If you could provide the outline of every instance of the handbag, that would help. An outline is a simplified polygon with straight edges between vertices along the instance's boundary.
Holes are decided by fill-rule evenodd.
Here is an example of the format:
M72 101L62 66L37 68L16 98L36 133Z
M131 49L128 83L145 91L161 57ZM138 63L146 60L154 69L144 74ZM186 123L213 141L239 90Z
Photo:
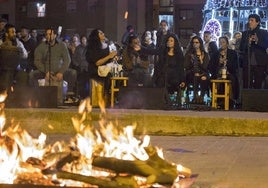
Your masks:
M105 65L98 66L98 75L101 77L106 77L107 76L110 71L111 73L111 68L112 70L111 66L109 66L107 65L109 64Z
M118 72L122 71L122 65L121 65L116 62L111 62L105 65L102 65L98 66L98 75L101 77L105 77L110 73L112 73L114 77L116 74L116 73L120 73ZM118 74L116 75L120 75ZM116 72L115 71L116 69Z

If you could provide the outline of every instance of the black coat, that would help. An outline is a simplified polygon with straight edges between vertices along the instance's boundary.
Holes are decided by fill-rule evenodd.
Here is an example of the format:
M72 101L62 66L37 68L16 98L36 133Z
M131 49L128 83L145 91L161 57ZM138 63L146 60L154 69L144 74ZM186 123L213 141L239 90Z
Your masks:
M267 59L268 57L268 53L267 55L266 50L268 47L268 32L265 30L261 29L258 27L251 31L245 31L242 33L242 37L240 45L240 50L243 62L243 66L248 64L248 48L250 51L250 53L255 52L256 61L257 65L268 65ZM250 35L254 34L255 33L257 34L258 40L257 44L255 43L253 43L249 45L248 39Z
M227 49L227 69L230 74L235 75L236 75L238 67L238 59L236 51L235 51L231 49ZM212 73L212 78L217 78L217 75L220 68L221 67L219 62L220 56L220 50L218 50L211 58L211 62L210 60L212 70L211 75Z

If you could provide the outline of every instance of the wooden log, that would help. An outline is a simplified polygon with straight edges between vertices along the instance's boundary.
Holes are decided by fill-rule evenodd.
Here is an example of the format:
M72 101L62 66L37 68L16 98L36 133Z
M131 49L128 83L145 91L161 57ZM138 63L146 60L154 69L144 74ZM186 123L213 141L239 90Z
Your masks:
M158 174L155 174L148 177L147 180L148 183L152 183L169 184L173 184L174 180L178 177L179 174L176 165L173 164L164 159L160 158L155 147L150 146L144 149L146 150L146 151L149 156L149 159L145 161L148 165L156 169L160 169L159 170Z
M69 163L73 162L73 161L78 159L80 156L80 152L75 150L73 152L72 150L69 154L65 153L63 155L61 154L57 155L58 157L62 156L63 157L59 159L56 163L57 164L51 165L51 166L47 168L42 170L42 173L46 175L50 174L54 174L58 171L61 171L62 167L67 163Z
M58 152L54 153L53 151L53 153L51 152L47 153L43 156L43 160L46 162L54 161L58 161L63 158L67 156L68 154L69 156L70 151L65 151L63 152Z
M160 157L159 156L155 147L151 146L147 147L146 146L145 150L147 153L149 157L149 159L145 162L149 165L155 168L164 169L172 170L176 175L177 172L176 165L175 165L171 163L166 160L165 160Z
M146 150L146 151L149 156L149 158L147 161L147 163L151 166L152 166L163 169L163 171L168 170L169 172L167 173L171 173L177 176L180 175L184 176L185 177L190 177L192 174L190 169L182 166L183 165L180 165L173 164L159 157L157 153L156 148L150 146L144 149ZM181 170L179 172L178 167L179 166L181 167Z
M58 170L62 169L62 168L66 163L70 163L73 162L73 161L78 159L80 155L80 152L78 151L72 151L69 153L70 154L66 156L59 160L56 164L56 169Z
M114 179L106 178L101 178L89 176L79 175L81 174L76 174L64 171L60 171L56 173L57 177L58 178L65 179L69 179L86 183L93 185L97 185L100 188L138 188L138 185L134 178L132 177L126 176L128 177L115 177Z
M94 157L92 163L93 166L99 167L105 169L111 170L117 173L125 173L129 174L142 176L145 177L149 176L153 174L157 174L157 169L152 168L151 166L147 165L145 161L135 160L134 161L128 160L123 160L115 158L101 157Z
M44 161L34 157L30 157L26 160L26 164L27 163L33 166L34 167L41 169L44 169L46 167L46 163Z
M94 157L92 163L92 165L98 167L111 170L117 173L123 173L145 177L147 178L147 183L150 184L156 183L163 184L167 184L171 185L177 177L178 174L175 166L161 165L158 166L166 166L166 168L158 168L158 167L157 163L151 163L153 162L146 163L149 161L133 160L135 161L116 159L117 158L98 157ZM164 162L161 160L157 161L160 162ZM153 165L155 166L150 166Z

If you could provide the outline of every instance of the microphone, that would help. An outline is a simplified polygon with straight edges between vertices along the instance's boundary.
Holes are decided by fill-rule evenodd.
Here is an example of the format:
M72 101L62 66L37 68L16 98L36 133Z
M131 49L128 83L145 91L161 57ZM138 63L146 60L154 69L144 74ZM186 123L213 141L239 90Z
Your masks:
M195 51L199 48L198 44L195 44L194 42L193 46Z

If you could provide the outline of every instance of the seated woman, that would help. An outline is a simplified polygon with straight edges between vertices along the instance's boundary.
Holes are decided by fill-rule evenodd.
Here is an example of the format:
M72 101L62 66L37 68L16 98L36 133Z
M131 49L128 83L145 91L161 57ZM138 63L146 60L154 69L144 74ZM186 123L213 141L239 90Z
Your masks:
M129 77L129 86L144 86L145 82L146 75L148 74L149 60L141 58L141 53L137 51L133 48L136 46L141 46L140 41L137 35L130 35L128 41L126 48L125 47L122 54L122 58L121 62L123 66L123 69L128 77Z
M228 48L229 44L228 38L224 36L223 36L219 38L219 43L220 47L218 51L213 55L211 59L212 69L212 78L215 79L226 79L231 80L233 97L232 95L232 98L234 103L238 102L236 101L239 97L239 84L237 75L238 67L238 59L236 51Z
M114 59L117 54L117 51L113 50L114 51L110 51L109 46L106 42L106 38L104 33L99 29L94 29L89 36L88 41L86 56L86 59L88 63L88 69L89 77L98 81L104 84L104 96L106 100L106 104L111 104L109 103L110 77L111 77L110 73L105 77L100 77L98 74L98 66L104 65L113 61L113 57Z
M184 57L180 43L178 38L176 34L171 33L166 36L165 45L160 46L156 49L150 49L142 47L140 52L143 54L151 54L158 55L159 59L154 67L154 72L153 79L155 87L164 88L166 89L168 95L165 96L166 101L165 101L167 105L176 104L180 104L180 95L175 95L181 93L181 89L185 87L185 79L184 64L183 66L184 61ZM170 102L170 95L176 97Z
M193 85L194 93L194 98L192 102L197 103L203 103L203 98L205 94L209 89L209 74L208 67L209 61L210 59L208 54L205 50L204 48L202 39L198 36L194 36L191 40L188 48L185 55L185 60L184 64L186 73L186 80L187 86L188 88L191 84ZM198 89L200 85L201 93L200 97L198 94Z
M169 34L165 42L166 45L164 45L158 48L154 49L146 48L142 46L136 45L138 46L134 46L135 51L137 51L141 54L150 54L157 55L159 56L159 60L156 65L155 63L154 73L153 78L154 76L154 85L157 87L165 87L169 93L172 93L185 86L185 76L183 64L184 60L184 58L181 46L178 37L174 34Z
M165 45L161 48L158 54L159 56L159 60L155 66L154 77L156 82L155 83L157 87L163 87L167 88L168 93L171 94L177 91L181 88L185 87L185 74L183 65L184 59L184 58L181 46L178 38L177 35L173 34L169 34L166 41L165 40Z

